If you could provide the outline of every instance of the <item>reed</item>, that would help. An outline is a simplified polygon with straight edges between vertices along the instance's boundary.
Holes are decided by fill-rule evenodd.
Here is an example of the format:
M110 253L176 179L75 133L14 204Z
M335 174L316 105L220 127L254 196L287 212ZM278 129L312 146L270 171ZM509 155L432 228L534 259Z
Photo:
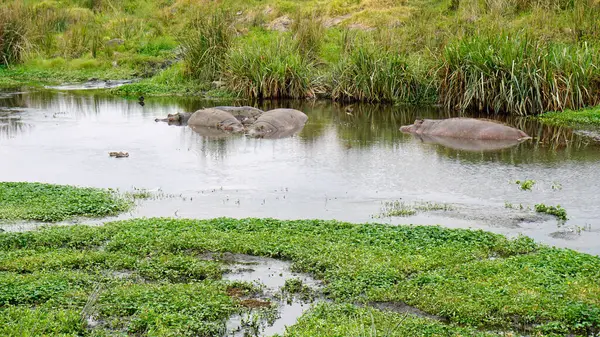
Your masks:
M475 109L495 113L530 115L554 110L575 109L600 103L600 56L598 48L586 44L574 45L566 45L531 39L525 34L501 34L494 36L479 36L463 39L449 44L443 52L440 70L440 100L447 108L463 110Z
M224 77L228 87L239 95L248 98L295 98L314 97L316 93L320 91L320 81L313 63L301 55L298 50L289 38L281 37L265 44L253 43L247 43L239 45L231 50L227 56Z
M29 49L28 31L29 27L25 24L23 24L22 19L28 15L28 9L16 3L0 7L0 65L8 65L21 63L25 53Z
M431 82L426 79L414 65L409 62L407 58L391 51L386 51L379 48L361 45L356 47L332 67L328 82L332 99L343 101L396 102L411 103L424 103L436 95Z
M222 11L214 11L208 14L204 14L198 11L192 19L184 31L179 37L179 41L181 45L187 73L192 77L199 80L209 81L217 79L221 72L225 57L231 45L235 33L231 24L231 19L230 14Z

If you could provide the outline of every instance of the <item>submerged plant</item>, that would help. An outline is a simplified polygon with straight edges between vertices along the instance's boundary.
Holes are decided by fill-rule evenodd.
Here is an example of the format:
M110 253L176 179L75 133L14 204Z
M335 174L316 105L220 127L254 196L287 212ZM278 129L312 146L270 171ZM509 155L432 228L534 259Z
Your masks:
M521 190L531 190L533 186L534 186L536 182L533 180L528 180L520 181L522 180L518 180L514 183L518 185Z
M542 203L543 204L536 204L535 207L536 212L549 214L554 216L563 221L564 221L568 220L566 210L559 205L555 206L546 206L546 205Z

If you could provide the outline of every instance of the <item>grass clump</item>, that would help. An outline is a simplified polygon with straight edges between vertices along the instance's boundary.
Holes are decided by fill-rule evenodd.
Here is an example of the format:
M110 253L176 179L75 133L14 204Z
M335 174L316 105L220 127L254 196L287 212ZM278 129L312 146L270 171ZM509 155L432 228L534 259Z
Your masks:
M543 204L536 204L535 207L536 212L549 214L554 216L563 221L564 221L568 220L566 210L559 205L555 206L548 206L542 203Z
M128 201L116 195L113 191L93 188L87 188L37 183L13 182L0 182L0 219L7 220L31 220L49 222L62 221L76 216L93 217L101 217L114 215L129 209L131 205Z
M231 45L234 33L231 23L231 19L226 12L219 11L215 11L207 15L201 15L199 11L185 29L183 34L179 38L183 52L187 73L196 79L207 81L217 80L220 75L225 57Z
M252 41L233 47L227 56L224 74L224 78L228 88L242 96L261 99L266 98L293 98L314 97L320 87L314 63L301 55L290 39L285 38L268 41L264 44L252 43Z
M431 102L435 100L435 94L432 86L413 64L409 63L407 58L391 51L386 51L382 49L359 46L350 52L333 66L330 76L331 96L334 100L349 101L421 103Z
M436 211L450 211L454 209L451 205L447 204L443 204L430 202L416 202L412 204L407 203L402 201L397 200L395 201L388 201L384 202L380 214L376 217L405 217L414 215L419 212Z
M547 111L569 109L577 109L600 103L600 69L596 66L600 61L600 53L596 47L589 45L575 46L537 40L525 34L492 34L465 38L449 44L445 49L442 58L440 99L447 108L464 110L475 109L498 113L509 113L519 115L538 114Z
M5 65L17 64L22 61L25 53L27 51L29 42L27 38L28 34L28 27L21 20L27 13L24 7L16 3L14 4L3 5L0 9L0 66Z

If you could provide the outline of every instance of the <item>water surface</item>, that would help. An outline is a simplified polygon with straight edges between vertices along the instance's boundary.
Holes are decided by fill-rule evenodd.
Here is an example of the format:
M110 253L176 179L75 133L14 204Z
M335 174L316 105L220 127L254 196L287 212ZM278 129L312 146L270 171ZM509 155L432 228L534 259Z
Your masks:
M470 152L427 143L398 131L400 125L412 123L416 117L439 118L452 117L448 113L432 108L397 107L368 105L343 106L321 101L270 102L260 108L293 107L306 112L310 121L298 135L283 140L255 139L239 136L223 138L201 136L189 128L156 123L153 118L176 112L191 111L224 103L172 98L147 98L143 107L137 101L92 94L61 92L5 92L0 97L0 181L31 181L111 188L129 191L138 188L151 190L161 197L143 201L132 212L116 218L167 216L191 218L236 217L271 217L284 219L317 218L358 222L381 222L441 225L456 228L479 228L509 235L525 234L547 244L600 255L600 180L596 179L600 168L600 147L593 139L564 128L549 127L529 119L509 118L504 121L525 131L536 139L503 150ZM410 218L378 218L383 201L451 203L453 211L420 212ZM564 225L549 216L540 216L526 209L538 203L564 206L570 219ZM513 181L526 179L537 181L531 191L522 191ZM127 151L131 156L118 159L109 157L108 151ZM4 230L19 230L27 226L4 224ZM508 202L515 208L505 208Z

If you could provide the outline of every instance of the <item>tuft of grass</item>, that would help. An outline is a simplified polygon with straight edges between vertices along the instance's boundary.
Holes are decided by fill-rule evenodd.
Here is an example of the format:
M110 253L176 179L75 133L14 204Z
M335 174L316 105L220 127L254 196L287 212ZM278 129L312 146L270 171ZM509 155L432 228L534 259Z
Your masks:
M526 34L496 34L480 35L459 40L447 45L442 56L442 65L440 69L440 99L447 108L463 110L474 109L497 113L505 113L519 115L532 115L551 110L578 109L586 106L600 104L600 68L596 67L600 60L600 50L595 46L587 44L579 45L567 45L537 40Z
M101 217L114 215L127 210L131 207L130 202L116 195L114 191L94 188L82 188L70 186L36 183L14 182L0 182L0 219L7 220L31 220L49 222L61 221L78 216L91 217Z
M448 204L435 203L431 202L420 203L418 202L411 204L401 201L397 200L395 201L388 201L384 202L380 214L376 217L402 217L411 216L416 214L420 211L426 212L429 211L448 211L453 210L452 206Z
M28 13L27 9L18 3L13 4L3 5L0 9L0 66L5 65L11 65L21 63L25 53L28 49L29 42L28 37L28 26L23 23L22 20Z
M294 39L296 50L305 58L309 60L314 61L319 53L323 40L324 29L322 21L315 13L306 14L301 12L292 20L291 31Z
M302 56L289 38L282 37L276 40L272 40L263 45L254 43L246 43L232 48L227 56L224 74L224 78L228 88L242 96L250 98L296 98L313 97L320 89L320 83L314 63Z
M339 63L333 65L328 81L331 87L331 98L335 100L348 101L391 102L414 103L420 103L433 102L435 95L431 83L419 71L418 67L414 64L410 63L407 57L399 55L397 53L379 48L361 45L356 47L342 58Z
M542 203L540 204L536 204L535 207L536 212L549 214L554 216L563 221L564 221L568 220L566 210L559 205L555 206L548 206Z
M204 16L199 10L192 19L179 38L183 53L187 73L193 78L208 81L218 79L222 69L226 55L231 45L234 33L231 23L230 15L223 11L214 11Z

